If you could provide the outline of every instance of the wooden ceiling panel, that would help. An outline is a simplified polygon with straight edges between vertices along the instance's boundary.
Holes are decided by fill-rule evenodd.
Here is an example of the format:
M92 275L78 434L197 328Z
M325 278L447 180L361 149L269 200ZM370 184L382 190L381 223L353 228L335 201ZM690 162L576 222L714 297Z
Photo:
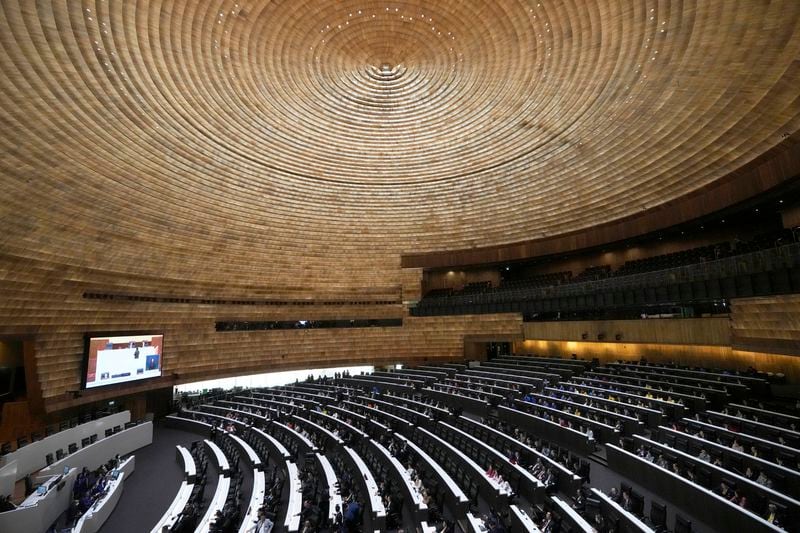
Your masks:
M569 236L569 247L594 242L591 232L605 227L604 238L656 226L665 208L736 176L745 181L759 175L741 171L791 140L800 123L800 4L794 0L674 2L647 0L342 1L178 0L38 2L7 0L0 6L0 224L0 253L11 257L136 278L188 280L242 287L264 285L291 293L301 287L334 293L367 286L399 286L402 254L416 254L405 266L433 264L524 257L539 248L525 244ZM686 218L697 212L696 201L670 210ZM493 247L503 251L489 255L470 252Z

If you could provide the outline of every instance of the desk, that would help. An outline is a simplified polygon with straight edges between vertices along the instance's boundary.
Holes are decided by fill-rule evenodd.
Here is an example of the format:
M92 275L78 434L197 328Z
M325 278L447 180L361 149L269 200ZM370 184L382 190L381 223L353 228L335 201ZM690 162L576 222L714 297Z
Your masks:
M425 436L435 446L443 450L448 452L449 456L462 466L472 473L472 478L477 482L478 486L483 488L483 495L488 500L489 504L499 508L500 507L506 505L509 493L501 489L498 483L486 476L484 469L468 456L445 440L423 428L417 428L418 433Z
M428 508L426 504L422 501L422 496L412 481L405 467L400 463L398 459L394 456L383 446L378 442L374 440L369 440L370 444L379 451L379 456L384 463L388 463L400 479L405 490L405 495L410 498L413 503L414 513L420 515L416 518L426 517Z
M647 405L647 408L659 412L664 411L666 415L672 419L678 419L683 417L685 408L682 404L675 401L670 401L653 397L649 398L644 395L637 394L615 390L614 391L594 385L587 385L576 381L563 384L575 389L576 392L593 400L600 398L610 401L617 401L619 400L609 400L609 396L613 396L619 398L626 398L634 402L641 402ZM618 401L622 404L630 406L638 404Z
M17 506L21 508L34 506L46 498L48 492L59 482L63 479L63 475L59 474L57 475L53 475L39 483L33 493L27 496L24 501ZM42 494L39 494L38 490L42 490Z
M489 402L481 399L462 395L455 392L442 390L438 390L426 388L422 390L428 397L440 401L453 408L462 408L477 415L483 416L487 416L490 406Z
M265 432L260 429L254 427L250 430L260 437L272 447L283 460L287 460L291 459L291 455L289 451L285 448L286 447L271 435Z
M552 496L551 499L558 508L560 513L571 526L571 531L581 531L585 533L594 533L595 529L576 511L566 502L565 502L556 496Z
M749 500L753 501L757 495L767 500L774 501L786 507L787 511L786 520L800 516L800 502L786 494L767 487L734 472L702 460L695 456L638 435L633 438L637 445L644 444L651 449L663 452L668 458L670 454L681 459L682 464L691 464L705 468L711 473L712 486L717 487L723 480L732 479L743 495L747 496Z
M528 362L524 363L500 359L496 359L489 362L481 362L480 366L499 368L504 368L516 371L519 370L552 376L549 381L557 381L570 379L576 372L576 368L571 368L558 364Z
M301 417L294 414L294 419L302 423L306 424L317 431L324 436L340 445L343 444L343 440L335 436L332 432L318 424L312 421Z
M299 442L305 446L308 451L316 451L317 449L315 445L311 441L301 434L295 430L290 428L286 425L276 421L271 422L276 426L281 428Z
M173 428L195 433L206 436L210 435L212 429L212 425L198 420L176 415L168 415L165 419L166 425ZM205 413L197 413L206 416L208 415Z
M589 455L594 451L595 445L594 440L589 439L586 434L570 428L561 426L557 423L553 422L532 414L504 406L499 406L497 411L500 418L510 423L518 426L523 430L578 454Z
M494 384L498 381L492 378L481 377L457 376L453 378L448 378L443 382L439 382L440 385L451 386L479 392L475 387L482 389L487 388L492 389L485 394L501 394L501 395L516 394L519 392L505 385ZM498 388L501 392L496 392ZM466 377L466 379L461 379L462 377Z
M456 372L453 368L449 368L444 365L440 366L434 365L419 365L412 368L407 369L421 372L424 371L429 373L450 375L451 374Z
M620 526L623 532L655 533L655 531L648 526L637 517L631 513L627 511L621 506L597 488L592 488L591 490L594 497L601 501L601 508L603 511L602 515L612 514L620 518L621 522Z
M516 505L510 505L510 513L513 529L530 533L539 533L540 531L533 521L525 511Z
M688 514L703 517L705 523L714 530L723 531L748 531L748 533L758 533L782 531L759 516L733 503L713 492L699 485L677 475L668 470L647 461L617 446L609 444L606 448L609 468L669 500L675 506L685 510Z
M258 511L264 501L266 490L266 480L264 472L259 470L255 470L253 476L253 483L251 495L247 510L242 520L241 526L238 533L245 533L253 531L258 521Z
M370 502L370 506L374 520L373 525L379 528L385 525L386 511L380 496L376 482L370 470L358 454L348 446L344 446L343 448L356 466L360 474L359 478L368 495Z
M418 406L424 410L428 410L432 413L438 412L442 417L449 416L449 411L446 409L408 398L404 398L387 393L385 396L392 398L394 398L395 402L401 402L406 406L409 404ZM396 403L388 402L389 405L396 405ZM426 416L428 419L430 418Z
M773 424L779 423L784 424L787 428L792 422L799 426L800 426L800 417L795 416L784 413L757 408L735 403L728 404L728 409L735 409L743 412L744 413L750 413L757 416L771 420Z
M559 463L535 449L528 446L511 436L501 432L491 427L463 416L459 418L462 423L472 427L478 436L482 435L482 441L490 442L492 435L508 444L512 449L516 448L522 452L521 456L532 464L535 462L532 458L539 459L550 467L554 468L557 473L557 485L560 490L568 494L574 494L582 485L582 478L560 463Z
M370 375L382 378L387 378L393 380L398 380L402 382L411 382L412 385L416 384L420 385L424 383L420 376L410 375L406 375L402 369L401 370L383 371L375 371Z
M535 389L537 385L541 384L541 380L537 378L529 378L534 379L538 382L535 384L527 382L519 381L514 380L511 376L499 376L495 373L479 371L480 370L468 370L461 374L457 374L456 377L473 377L492 380L510 385L516 385L522 393Z
M399 433L395 433L395 436L407 444L408 448L414 452L429 468L433 473L447 489L446 494L450 504L453 508L456 514L466 511L469 501L461 488L441 466L440 464L431 457L417 445Z
M740 432L772 440L777 440L776 436L781 436L787 441L786 445L797 449L800 437L800 433L792 430L787 427L782 427L758 421L738 417L733 415L721 413L709 410L704 413L704 416L715 424L731 424L739 427Z
M193 483L196 477L196 466L194 458L186 448L180 445L176 445L176 453L177 455L176 460L181 460L184 466L185 479L188 481Z
M347 401L346 403L355 406L357 406L369 413L379 416L391 421L390 423L404 427L408 425L408 421L387 411L383 411L367 405L358 404L354 402ZM369 418L368 422L375 424L386 431L391 431L391 428L378 422L373 418Z
M592 412L598 415L612 419L622 424L623 432L627 435L635 434L642 424L637 418L621 414L617 414L601 408L589 407L574 401L542 394L530 393L531 397L538 400L536 403L517 400L518 404L528 404L536 406L542 409L548 409L555 416L571 420L587 427L592 427L601 442L614 441L614 437L619 436L612 425L592 420L585 416L564 411L564 407L573 409L581 410L585 413ZM547 402L551 404L558 404L558 408L544 407L543 402Z
M401 427L411 424L418 425L426 424L431 422L431 418L423 413L405 406L392 403L381 400L359 397L361 400L375 405L381 413L387 413L400 421ZM398 398L398 401L408 401L403 399ZM366 407L368 410L373 408Z
M85 467L91 470L95 470L117 455L126 455L140 448L151 444L153 439L153 427L152 422L146 422L119 432L111 436L97 441L54 463L37 474L37 478L41 476L51 476L62 472L65 466L81 469Z
M290 482L289 489L289 498L284 525L289 531L293 533L299 531L300 527L300 516L302 509L302 488L297 467L295 463L291 462L287 462L288 477Z
M178 519L188 503L194 488L193 484L183 481L175 497L169 507L156 525L152 528L151 533L160 533L164 530L169 530L176 524Z
M220 474L228 476L230 472L230 465L228 459L218 445L212 441L208 440L203 440L207 448L208 448L215 458L216 463L218 467Z
M336 514L335 509L337 505L339 506L341 511L344 512L342 508L342 500L337 487L338 479L330 463L326 457L316 452L315 456L320 464L325 477L329 495L329 519L333 520Z
M110 429L116 426L122 427L131 420L130 411L123 411L58 432L39 441L33 442L0 458L0 465L6 465L16 460L16 480L22 479L27 475L47 467L46 460L46 455L52 453L55 458L55 450L62 449L66 454L69 444L74 443L80 446L82 439L93 435L97 435L98 440L95 444L103 440L106 429ZM57 470L60 474L63 467ZM70 467L78 465L70 463Z
M81 516L73 529L73 533L96 533L103 525L115 508L122 494L123 488L123 479L132 473L134 466L134 458L130 457L119 466L119 475L108 483L105 494L92 505L88 511Z
M266 421L267 419L266 415L278 416L280 412L275 408L243 401L243 399L252 400L251 398L235 396L232 400L219 400L218 403L222 404L226 407L230 406L231 409L250 417ZM259 415L254 412L249 413L240 409L243 407L247 407L252 411L258 410L263 412L265 414Z
M484 533L487 531L487 527L482 519L473 515L471 512L466 513L467 525L468 526L467 531L469 533Z
M606 398L602 396L590 396L584 392L565 389L561 389L554 387L546 387L543 392L567 397L575 403L580 405L581 401L587 402L591 401L596 405L604 406L593 408L608 412L605 406L629 411L638 414L632 418L638 418L638 415L642 415L646 418L648 427L654 428L661 424L663 415L661 411L645 406L640 406ZM584 408L591 409L585 403ZM572 384L565 384L568 388Z
M361 378L347 377L341 379L342 382L357 386L363 389L365 388L370 391L376 387L382 392L386 390L403 393L413 393L413 387L404 384L371 379L363 379L365 376Z
M647 374L632 376L613 373L604 368L588 372L583 376L592 377L606 378L610 381L615 381L625 383L634 382L636 386L645 387L650 386L653 393L660 392L667 393L665 389L672 389L677 392L684 394L693 395L702 399L703 394L705 397L704 401L716 404L729 401L729 397L727 393L718 390L678 383L669 382L655 379L648 379L646 376L655 377Z
M223 475L219 475L217 487L208 509L196 528L195 533L208 533L210 529L211 524L214 520L217 511L221 511L225 505L230 487L230 478Z
M345 429L351 432L355 435L362 438L367 438L366 433L346 422L340 418L325 414L320 412L316 412L315 415L326 419L332 423L337 424L341 426ZM356 415L355 413L350 413L345 410L346 413Z
M33 505L26 507L20 507L14 510L0 513L0 530L4 533L45 533L61 514L67 510L72 500L72 489L79 470L73 467L62 479L64 483L62 490L57 487L62 484L58 483Z
M690 427L703 429L705 433L712 431L726 436L732 440L736 439L749 445L756 444L763 448L771 450L773 453L780 451L790 456L800 459L800 450L790 447L759 437L744 433L733 432L723 427L700 421L689 418L684 418L680 420Z
M369 419L368 424L377 428L378 435L390 435L394 432L391 428L373 419Z
M560 374L552 372L547 372L522 369L519 365L514 365L506 363L484 362L480 362L475 368L510 375L515 375L536 378L549 381L551 383L559 382L562 378Z
M781 491L795 498L800 498L800 472L743 452L737 451L729 447L686 433L674 430L664 426L660 426L660 440L667 443L673 448L680 449L696 457L701 448L720 454L723 458L723 465L732 461L738 461L739 465L748 466L763 471L771 478L781 477L785 480L785 484ZM678 446L679 439L684 439L686 443L685 450Z
M246 455L251 466L252 466L256 469L260 468L263 465L261 459L252 447L245 441L240 437L236 435L229 434L229 436L238 446Z
M332 405L327 405L326 408L333 411L340 416L348 416L360 419L363 423L367 423L367 417L363 415L356 412L351 411L345 408ZM342 404L353 404L353 402L349 401L343 401ZM354 405L359 405L358 403ZM324 414L323 412L319 414Z
M439 422L440 425L447 428L474 443L479 449L483 449L490 457L492 461L503 465L504 469L507 473L507 479L510 483L518 484L520 493L528 498L531 503L540 503L544 498L544 487L540 481L527 470L518 465L509 463L508 458L494 448L477 438L462 430L444 422ZM501 495L508 495L508 493L504 492L496 481L487 477L490 483L499 491ZM508 475L510 471L514 477Z

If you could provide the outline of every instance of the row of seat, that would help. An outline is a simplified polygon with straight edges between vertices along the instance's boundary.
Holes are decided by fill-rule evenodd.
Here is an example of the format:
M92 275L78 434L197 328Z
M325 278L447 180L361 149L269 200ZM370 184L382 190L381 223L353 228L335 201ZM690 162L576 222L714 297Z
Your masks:
M31 443L40 441L43 439L86 423L103 418L115 411L103 410L91 410L61 421L55 424L50 424L39 430L33 431L28 434L23 435L19 435L12 441L0 443L0 457L10 453Z
M680 421L682 416L705 407L685 400L704 397L674 391L687 382L703 389L707 384L697 380L714 381L713 385L727 382L678 372L653 372L647 385L631 385L611 380L601 369L589 371L584 361L548 360L498 361L499 365L482 365L471 369L455 364L394 371L295 385L231 396L202 410L231 409L234 403L244 410L264 412L263 418L248 412L251 423L267 424L276 439L306 440L308 450L338 450L337 476L356 469L343 458L355 453L375 478L376 471L389 475L393 470L390 461L375 444L402 440L426 466L426 478L449 509L461 501L455 490L446 490L445 473L469 501L477 498L497 505L507 501L501 485L483 472L491 465L499 467L503 482L510 481L511 492L531 505L535 522L546 509L567 521L570 514L554 500L562 494L545 495L540 478L527 476L525 467L541 459L543 465L550 456L526 445L517 434L505 435L495 428L515 425L540 436L544 447L561 449L565 457L578 457L577 463L594 453L597 444L584 433L520 409L529 407L519 397L530 393L542 400L580 408L580 419L587 411L628 416L613 411L627 405L638 414L633 419L648 430L622 431L598 442L626 444L628 435L638 440L659 431L675 431L665 425L653 425L646 419L651 410L665 421ZM563 474L552 461L549 466L555 473L554 491L576 493L576 484L583 485L589 476ZM468 400L474 400L477 413L487 415L483 422L459 415L459 408L473 413ZM609 504L599 515L613 517L615 508ZM644 511L637 507L630 518L635 521ZM363 501L369 501L370 487L364 487ZM582 382L587 374L591 385ZM404 500L413 501L409 491ZM575 414L557 410L563 416ZM590 511L586 523L594 518ZM438 474L431 462L438 464ZM554 370L569 371L560 375ZM545 374L526 375L521 372ZM303 427L305 435L297 433ZM671 411L670 406L682 407Z

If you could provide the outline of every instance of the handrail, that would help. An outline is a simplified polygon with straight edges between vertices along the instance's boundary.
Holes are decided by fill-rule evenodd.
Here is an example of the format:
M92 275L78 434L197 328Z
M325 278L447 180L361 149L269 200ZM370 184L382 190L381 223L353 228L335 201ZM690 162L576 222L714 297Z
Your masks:
M596 280L540 287L504 289L501 287L484 293L458 294L421 300L422 305L433 307L457 304L474 304L499 302L501 297L510 297L510 301L516 301L580 295L623 288L630 289L648 288L677 283L682 283L768 271L800 264L800 242L709 261L667 269Z

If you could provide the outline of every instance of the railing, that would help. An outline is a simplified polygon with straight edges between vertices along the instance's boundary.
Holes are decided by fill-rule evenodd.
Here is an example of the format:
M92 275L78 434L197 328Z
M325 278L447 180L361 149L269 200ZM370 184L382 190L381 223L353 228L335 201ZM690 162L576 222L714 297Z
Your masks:
M532 288L497 289L481 294L456 295L423 300L421 305L433 307L466 304L493 303L565 297L618 290L651 288L674 284L725 278L746 274L752 274L785 268L790 268L800 265L800 242L730 257L668 269L591 281Z

